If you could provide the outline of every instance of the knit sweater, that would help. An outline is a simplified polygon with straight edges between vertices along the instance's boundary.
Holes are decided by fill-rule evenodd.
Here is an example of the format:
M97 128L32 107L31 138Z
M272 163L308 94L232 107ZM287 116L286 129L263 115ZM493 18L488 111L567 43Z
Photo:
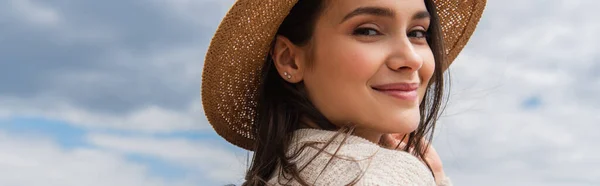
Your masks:
M354 185L361 186L383 186L387 185L394 186L403 185L436 186L434 178L426 165L414 156L404 151L387 149L358 136L349 135L345 141L343 141L345 134L341 134L335 138L329 146L325 148L323 152L318 155L310 162L311 159L324 147L326 142L331 139L337 132L314 129L300 129L294 132L294 136L288 152L289 156L305 144L315 142L300 152L301 154L296 158L292 160L300 168L306 166L300 173L300 177L310 185L347 185L352 183L356 180ZM281 175L279 167L269 181L267 185L301 185L295 179L291 179L290 175ZM445 179L443 186L451 186L449 179ZM336 151L340 147L336 155L332 156Z

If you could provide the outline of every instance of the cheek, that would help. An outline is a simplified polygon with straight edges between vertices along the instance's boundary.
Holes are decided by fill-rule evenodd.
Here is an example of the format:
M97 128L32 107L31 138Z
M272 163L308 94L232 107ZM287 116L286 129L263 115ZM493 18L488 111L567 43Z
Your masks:
M420 52L422 57L423 57L423 65L419 71L419 75L422 82L421 88L419 93L421 98L423 98L427 87L434 73L436 64L435 63L435 59L431 49L427 48L425 49L424 49Z
M429 81L431 78L435 69L436 64L435 63L435 59L433 54L431 50L430 49L426 49L423 55L424 61L422 68L419 71L419 73L424 83Z
M367 83L377 72L381 64L377 61L382 61L382 57L381 52L369 47L340 39L331 38L318 44L319 48L315 48L313 68L306 73L305 78L305 84L312 102L325 115L334 122L343 122L349 113L354 113L364 105L365 97L367 96L370 89Z
M372 49L364 48L359 45L353 45L349 44L347 45L341 45L331 46L329 50L326 50L321 53L319 61L324 69L328 69L328 73L331 78L347 81L365 81L375 73L379 67L378 63L376 61L377 55Z
M380 52L371 47L369 47L343 37L336 38L335 37L328 39L324 39L316 49L315 54L314 73L313 75L321 77L320 82L325 83L332 83L326 86L332 86L340 88L347 86L355 86L356 84L360 84L366 86L368 79L372 77L378 70L381 64L377 61L381 61L381 57Z

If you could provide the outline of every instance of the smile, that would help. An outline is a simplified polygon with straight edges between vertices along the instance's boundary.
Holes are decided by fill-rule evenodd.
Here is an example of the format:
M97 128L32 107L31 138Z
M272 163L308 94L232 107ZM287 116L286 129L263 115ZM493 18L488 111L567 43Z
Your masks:
M373 86L372 89L378 92L380 92L392 97L403 100L410 101L414 101L417 99L418 95L417 88L418 90L419 84L417 83L395 83L393 84L387 84L383 85Z

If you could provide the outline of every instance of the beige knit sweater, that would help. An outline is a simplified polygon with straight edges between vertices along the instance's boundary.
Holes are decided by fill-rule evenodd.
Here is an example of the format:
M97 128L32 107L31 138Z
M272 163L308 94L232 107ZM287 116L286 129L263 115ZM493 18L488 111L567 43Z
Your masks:
M383 148L378 145L360 137L350 135L343 144L334 158L332 155L341 144L345 134L341 134L320 154L311 162L307 164L310 160L336 132L314 129L299 129L294 134L294 139L288 153L293 153L296 149L309 142L318 142L311 147L306 148L297 159L293 160L299 167L306 166L300 173L301 178L311 185L347 185L358 178L355 185L362 186L384 186L388 185L392 186L405 185L432 186L436 185L432 174L426 166L418 159L412 155L403 151L394 150ZM273 176L269 181L269 185L300 185L297 181L287 176L280 175L280 171L276 170ZM452 185L447 177L443 185L446 186ZM333 157L328 166L324 169L327 163Z

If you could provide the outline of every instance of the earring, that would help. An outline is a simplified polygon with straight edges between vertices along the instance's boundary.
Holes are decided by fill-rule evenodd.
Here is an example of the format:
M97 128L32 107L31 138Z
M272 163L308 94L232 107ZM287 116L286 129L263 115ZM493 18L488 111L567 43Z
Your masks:
M284 76L288 77L287 78L287 79L291 79L291 75L286 72L284 72Z

